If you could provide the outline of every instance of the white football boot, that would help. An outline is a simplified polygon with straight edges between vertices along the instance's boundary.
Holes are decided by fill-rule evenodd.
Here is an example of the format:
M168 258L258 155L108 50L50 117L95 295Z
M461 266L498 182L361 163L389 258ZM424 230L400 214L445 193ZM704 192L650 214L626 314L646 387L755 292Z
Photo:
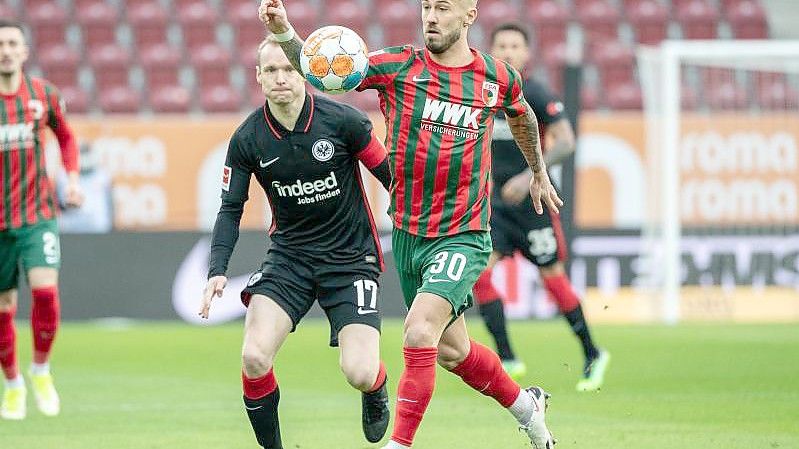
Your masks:
M553 449L556 442L547 427L545 421L545 415L550 395L538 386L532 386L523 391L531 396L534 407L530 418L528 422L520 426L526 433L535 449Z

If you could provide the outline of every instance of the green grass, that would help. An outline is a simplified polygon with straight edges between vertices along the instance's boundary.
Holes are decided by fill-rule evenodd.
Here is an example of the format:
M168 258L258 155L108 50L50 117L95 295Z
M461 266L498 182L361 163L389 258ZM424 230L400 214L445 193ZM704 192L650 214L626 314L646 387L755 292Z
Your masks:
M513 323L511 330L518 350L532 370L527 383L540 383L553 393L548 422L560 441L557 449L678 448L799 448L799 326L687 325L676 327L601 326L595 329L596 338L614 355L605 387L600 393L578 394L573 390L582 360L577 345L562 321L543 323ZM30 400L29 417L23 422L0 421L0 448L31 449L256 448L240 399L239 358L241 323L212 329L170 323L137 325L120 331L86 324L64 324L52 365L64 407L60 418L42 418ZM295 449L380 447L367 444L360 433L360 395L348 387L337 367L337 351L327 347L327 323L308 320L288 340L275 364L282 391L281 414L285 447ZM527 447L512 418L494 402L471 391L455 377L439 369L435 395L418 435L414 449L501 449ZM400 371L400 322L386 323L382 347L390 378L392 398ZM26 367L29 360L29 331L20 325L21 364ZM474 323L471 330L477 339L487 340L482 327Z

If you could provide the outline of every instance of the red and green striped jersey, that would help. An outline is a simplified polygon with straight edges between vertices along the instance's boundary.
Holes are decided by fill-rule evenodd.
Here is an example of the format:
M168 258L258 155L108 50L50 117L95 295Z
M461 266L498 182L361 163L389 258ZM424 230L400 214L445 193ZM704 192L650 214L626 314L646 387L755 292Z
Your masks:
M426 50L405 46L387 48L370 54L367 76L358 89L377 89L387 129L386 145L391 159L394 178L391 194L391 214L395 227L415 235L433 237L489 229L490 207L491 136L495 114L500 111L512 117L524 114L527 108L522 90L522 79L518 72L507 63L475 50L473 63L462 67L445 67L432 60Z
M78 171L78 152L74 136L64 117L64 107L57 89L47 81L23 75L20 85L16 93L8 95L0 94L0 230L13 229L34 224L40 220L55 218L57 211L52 184L47 174L45 160L46 128L50 127L56 135L60 146L63 165L68 172Z

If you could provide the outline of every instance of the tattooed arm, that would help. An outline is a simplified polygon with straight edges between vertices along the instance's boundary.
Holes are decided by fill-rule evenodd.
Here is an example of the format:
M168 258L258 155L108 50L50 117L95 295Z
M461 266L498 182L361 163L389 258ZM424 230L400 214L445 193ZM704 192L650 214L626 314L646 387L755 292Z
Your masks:
M269 31L274 34L281 34L293 29L287 17L287 13L282 0L262 0L258 10L259 18L266 26ZM286 42L279 43L284 52L292 65L298 72L302 73L299 57L304 43L299 36L295 34L293 39Z
M507 120L515 141L526 160L532 173L532 178L529 182L529 189L536 212L540 214L543 213L542 199L548 208L557 213L558 207L564 204L553 187L546 171L546 167L541 150L537 119L530 105L525 100L526 113L522 114L517 117L508 117Z

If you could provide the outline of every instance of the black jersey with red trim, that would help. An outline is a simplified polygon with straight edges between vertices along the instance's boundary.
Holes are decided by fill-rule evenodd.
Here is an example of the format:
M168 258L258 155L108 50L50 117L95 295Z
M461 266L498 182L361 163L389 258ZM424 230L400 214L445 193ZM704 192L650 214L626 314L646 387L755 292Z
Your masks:
M495 120L492 142L492 177L494 184L495 201L499 195L502 187L509 179L525 170L528 166L524 157L515 142L511 133L510 128L504 116L498 115ZM547 126L558 121L563 118L563 103L548 89L538 81L528 78L524 83L523 90L525 98L532 108L538 120L541 145L544 149L544 134Z
M271 244L318 256L335 264L371 263L382 269L382 256L373 219L364 193L358 161L362 161L386 186L390 183L386 150L374 136L370 120L357 109L321 96L307 95L304 106L293 130L285 129L273 116L267 104L254 112L240 125L231 138L222 175L222 203L213 232L209 276L224 275L238 235L238 227L253 175L265 192L272 210L272 225L270 229Z

